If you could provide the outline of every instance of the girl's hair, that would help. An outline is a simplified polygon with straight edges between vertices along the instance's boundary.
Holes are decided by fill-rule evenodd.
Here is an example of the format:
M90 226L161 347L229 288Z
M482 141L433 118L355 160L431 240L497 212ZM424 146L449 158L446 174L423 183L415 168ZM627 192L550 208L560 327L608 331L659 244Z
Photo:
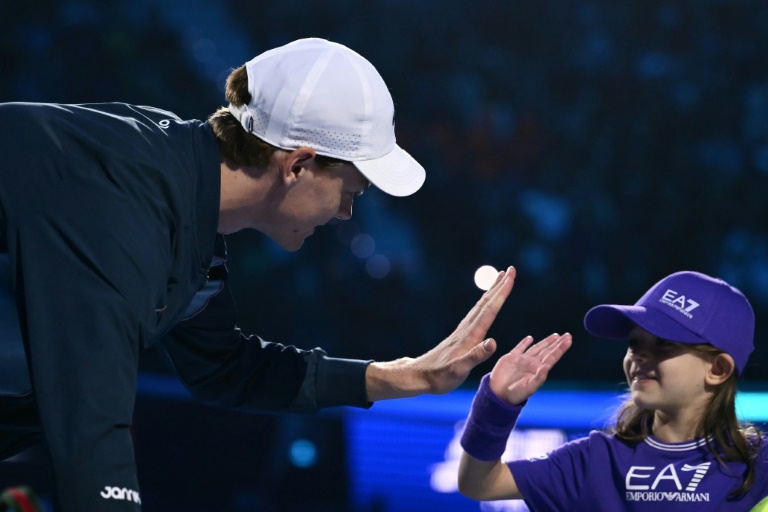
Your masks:
M247 132L239 122L226 107L221 107L209 117L208 121L213 130L223 157L234 164L245 166L253 166L263 169L268 165L272 156L279 148L272 145ZM251 100L251 95L248 90L248 78L245 66L240 66L232 71L226 80L225 89L225 97L228 102L238 106L248 104ZM346 161L321 155L316 155L315 159L321 169L329 169L350 163Z
M730 495L736 497L747 492L756 480L755 462L761 443L761 433L753 426L739 423L736 415L735 404L737 388L737 376L735 371L725 382L718 386L698 428L700 435L704 437L707 447L722 466L727 461L740 461L746 465L741 486ZM638 408L630 396L620 407L617 413L615 426L610 430L617 438L631 442L641 442L651 434L655 410ZM725 352L707 344L692 345L676 343L688 349L714 357Z

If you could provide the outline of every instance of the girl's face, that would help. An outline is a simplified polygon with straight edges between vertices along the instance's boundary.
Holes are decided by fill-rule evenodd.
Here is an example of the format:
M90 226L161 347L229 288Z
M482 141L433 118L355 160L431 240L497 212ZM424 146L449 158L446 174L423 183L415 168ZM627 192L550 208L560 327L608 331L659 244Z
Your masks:
M630 333L629 347L624 359L624 370L634 402L640 408L661 411L675 416L686 410L692 411L705 407L711 393L707 388L705 378L712 365L710 356L694 350L685 344L670 342L659 338L637 326Z

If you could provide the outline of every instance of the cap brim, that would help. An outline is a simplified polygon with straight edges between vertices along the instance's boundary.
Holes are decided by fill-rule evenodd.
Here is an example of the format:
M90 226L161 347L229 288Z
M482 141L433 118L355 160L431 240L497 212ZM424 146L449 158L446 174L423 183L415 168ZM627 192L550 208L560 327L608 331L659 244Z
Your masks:
M418 162L396 144L389 153L379 158L352 162L373 185L390 195L401 197L410 195L416 192L424 183L426 174L424 169Z
M704 339L681 325L666 315L655 310L640 306L608 305L600 305L589 310L584 319L584 326L588 332L598 337L620 340L628 340L631 329L636 325L656 336L666 340L690 344L707 343Z

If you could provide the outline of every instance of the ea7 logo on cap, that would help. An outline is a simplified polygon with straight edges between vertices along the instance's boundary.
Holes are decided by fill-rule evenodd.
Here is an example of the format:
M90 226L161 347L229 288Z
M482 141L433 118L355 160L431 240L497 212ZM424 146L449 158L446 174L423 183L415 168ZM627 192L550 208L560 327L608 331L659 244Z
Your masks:
M684 314L687 318L693 318L692 311L697 308L700 304L692 299L687 299L685 295L680 295L675 291L671 289L667 289L666 291L659 301L660 302L669 306Z

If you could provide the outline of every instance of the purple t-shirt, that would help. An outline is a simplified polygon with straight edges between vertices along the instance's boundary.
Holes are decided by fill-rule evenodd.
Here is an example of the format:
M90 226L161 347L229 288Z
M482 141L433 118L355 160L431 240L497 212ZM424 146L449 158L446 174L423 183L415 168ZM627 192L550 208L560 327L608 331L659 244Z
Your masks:
M729 463L727 468L723 467L706 448L703 440L683 443L663 443L651 437L640 443L629 444L603 432L592 432L589 436L568 443L539 458L511 462L507 463L530 511L614 512L625 511L747 511L768 495L768 447L764 438L756 466L756 482L745 495L736 501L727 499L729 494L741 485L741 476L745 467L744 463Z

